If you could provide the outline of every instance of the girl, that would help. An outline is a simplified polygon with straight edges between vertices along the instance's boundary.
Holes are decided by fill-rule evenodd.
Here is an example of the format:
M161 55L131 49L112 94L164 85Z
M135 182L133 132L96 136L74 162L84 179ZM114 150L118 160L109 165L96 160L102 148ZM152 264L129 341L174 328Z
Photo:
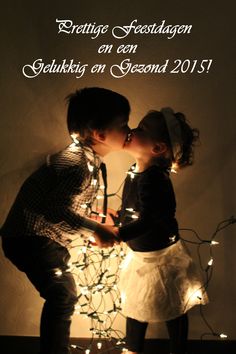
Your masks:
M131 154L136 160L136 164L131 167L125 182L120 213L121 226L118 232L120 240L127 242L130 252L125 260L120 285L123 301L123 312L127 316L126 331L128 354L136 354L143 351L145 334L146 329L149 322L166 322L170 340L170 352L174 354L185 354L188 331L188 322L187 311L196 304L206 304L208 300L199 274L190 255L181 242L175 217L176 201L169 173L173 164L180 168L191 165L193 161L193 147L199 136L198 130L191 128L182 113L174 113L171 108L167 108L160 111L151 111L142 119L137 128L132 131L125 145L125 150Z

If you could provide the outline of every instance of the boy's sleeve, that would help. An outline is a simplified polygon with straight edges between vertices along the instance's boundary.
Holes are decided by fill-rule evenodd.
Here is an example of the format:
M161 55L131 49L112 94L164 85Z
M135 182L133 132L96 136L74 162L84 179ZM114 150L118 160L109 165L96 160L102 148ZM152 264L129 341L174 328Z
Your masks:
M153 229L163 218L167 217L170 212L170 204L172 201L173 194L171 182L168 177L161 173L153 169L144 177L140 179L137 190L140 206L140 212L138 220L133 221L126 225L119 227L119 238L123 241L128 241L132 239L136 238L140 236L146 232L148 228Z

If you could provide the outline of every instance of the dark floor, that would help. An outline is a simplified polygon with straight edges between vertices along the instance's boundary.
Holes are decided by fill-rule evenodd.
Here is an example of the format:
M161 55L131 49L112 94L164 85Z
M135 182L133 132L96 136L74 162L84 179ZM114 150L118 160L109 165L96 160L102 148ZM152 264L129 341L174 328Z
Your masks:
M0 336L0 354L37 354L39 347L39 337L24 337L4 336ZM188 354L236 354L236 341L223 340L213 341L202 341L190 340L188 346ZM145 354L169 354L168 347L168 340L153 340L146 340L145 349ZM122 349L115 349L113 344L109 341L103 341L102 347L99 351L95 342L91 349L91 354L120 354ZM89 344L89 339L72 339L70 343L78 345L82 349L73 349L73 354L84 354L86 349Z

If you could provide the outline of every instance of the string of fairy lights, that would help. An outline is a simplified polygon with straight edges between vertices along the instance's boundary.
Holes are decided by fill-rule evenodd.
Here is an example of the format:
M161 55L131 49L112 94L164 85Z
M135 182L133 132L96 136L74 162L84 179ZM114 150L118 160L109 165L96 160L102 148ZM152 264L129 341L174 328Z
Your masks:
M94 338L111 340L117 338L117 345L123 343L124 334L118 330L114 330L114 323L121 310L121 295L117 285L119 278L121 263L125 256L125 249L120 245L106 249L99 249L95 247L88 241L84 240L84 243L75 246L78 259L70 264L70 270L74 275L78 289L78 302L75 309L75 314L80 315L90 319L90 331L92 336L90 345L85 352L86 354L90 353L93 343ZM98 350L102 348L102 342L98 341L97 346Z
M113 247L101 249L93 245L94 240L92 236L81 233L72 243L71 261L67 270L73 274L75 279L78 291L78 301L75 310L75 315L79 315L90 320L90 326L91 338L88 345L85 347L77 345L72 345L72 348L78 349L86 354L92 353L96 344L96 350L100 350L100 353L105 353L112 349L111 345L125 351L124 344L124 333L114 327L118 316L121 316L121 295L117 283L119 282L120 268L126 254L126 247L122 244ZM88 161L87 166L91 176L91 183L97 195L92 206L90 202L82 204L86 216L87 215L100 222L105 222L106 216L104 213L104 203L106 196L106 181L102 175L98 180L96 168L96 161ZM80 144L76 136L72 136L73 142L70 147L75 152ZM104 349L104 339L110 344L108 349ZM103 179L103 185L99 185L99 179ZM59 277L62 271L59 271Z
M122 265L126 255L126 245L122 244L105 249L101 249L93 245L93 238L82 234L72 243L73 253L71 260L66 271L73 273L78 289L78 300L75 310L75 314L90 319L90 327L91 337L87 346L71 345L71 347L86 354L92 354L93 350L101 354L111 352L114 348L118 348L124 352L128 350L125 347L125 334L115 328L117 317L122 315L122 297L118 287L120 271L122 270ZM232 216L228 219L224 220L218 224L215 231L209 239L203 239L192 229L180 229L181 234L188 232L195 236L196 240L188 239L181 237L182 241L191 244L196 245L199 264L205 279L203 288L194 289L186 303L194 296L198 298L201 317L209 331L201 335L201 340L206 336L214 336L223 339L227 338L227 334L216 332L212 327L204 314L201 303L202 295L207 289L212 278L214 265L213 248L220 243L216 239L219 232L236 222L236 218ZM101 204L104 198L104 186L99 186L92 177L91 183L97 190L97 197L93 207L86 212L96 217L98 221L105 221L105 215L101 212L102 208ZM201 251L203 245L208 245L209 259L207 263L203 259ZM115 193L108 194L107 197L117 197L121 199L119 194L124 182L124 180L118 189ZM128 207L132 219L138 218L136 211ZM70 146L74 150L79 143L75 137L72 137L74 141ZM133 179L136 176L132 169L126 173ZM56 276L61 276L63 271L58 268L55 272ZM88 169L93 174L93 167L88 161ZM110 344L104 350L104 341ZM177 172L173 167L172 172Z
M197 252L200 268L205 276L204 289L206 290L208 289L211 278L212 280L213 272L214 258L213 251L214 247L221 243L216 239L221 231L233 224L236 223L236 219L233 215L231 217L220 222L217 226L211 237L208 239L202 239L195 230L191 229L184 229L186 228L179 229L181 233L186 231L192 233L197 241L189 240L182 237L180 238L185 242L193 244L197 246ZM201 339L207 336L211 336L216 337L223 339L228 338L227 334L223 333L217 332L212 327L204 314L203 307L200 302L199 310L201 317L209 331L202 334ZM209 256L207 264L202 260L201 249L203 245L208 245L208 250Z

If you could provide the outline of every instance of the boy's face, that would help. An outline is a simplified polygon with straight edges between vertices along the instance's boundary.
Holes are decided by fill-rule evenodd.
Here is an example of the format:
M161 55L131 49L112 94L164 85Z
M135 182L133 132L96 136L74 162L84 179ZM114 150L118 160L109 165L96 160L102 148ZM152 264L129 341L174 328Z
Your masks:
M127 136L130 131L130 129L128 125L128 118L126 117L120 116L115 119L109 129L107 129L104 133L104 139L103 143L112 151L115 151L123 149L125 143L127 138Z

